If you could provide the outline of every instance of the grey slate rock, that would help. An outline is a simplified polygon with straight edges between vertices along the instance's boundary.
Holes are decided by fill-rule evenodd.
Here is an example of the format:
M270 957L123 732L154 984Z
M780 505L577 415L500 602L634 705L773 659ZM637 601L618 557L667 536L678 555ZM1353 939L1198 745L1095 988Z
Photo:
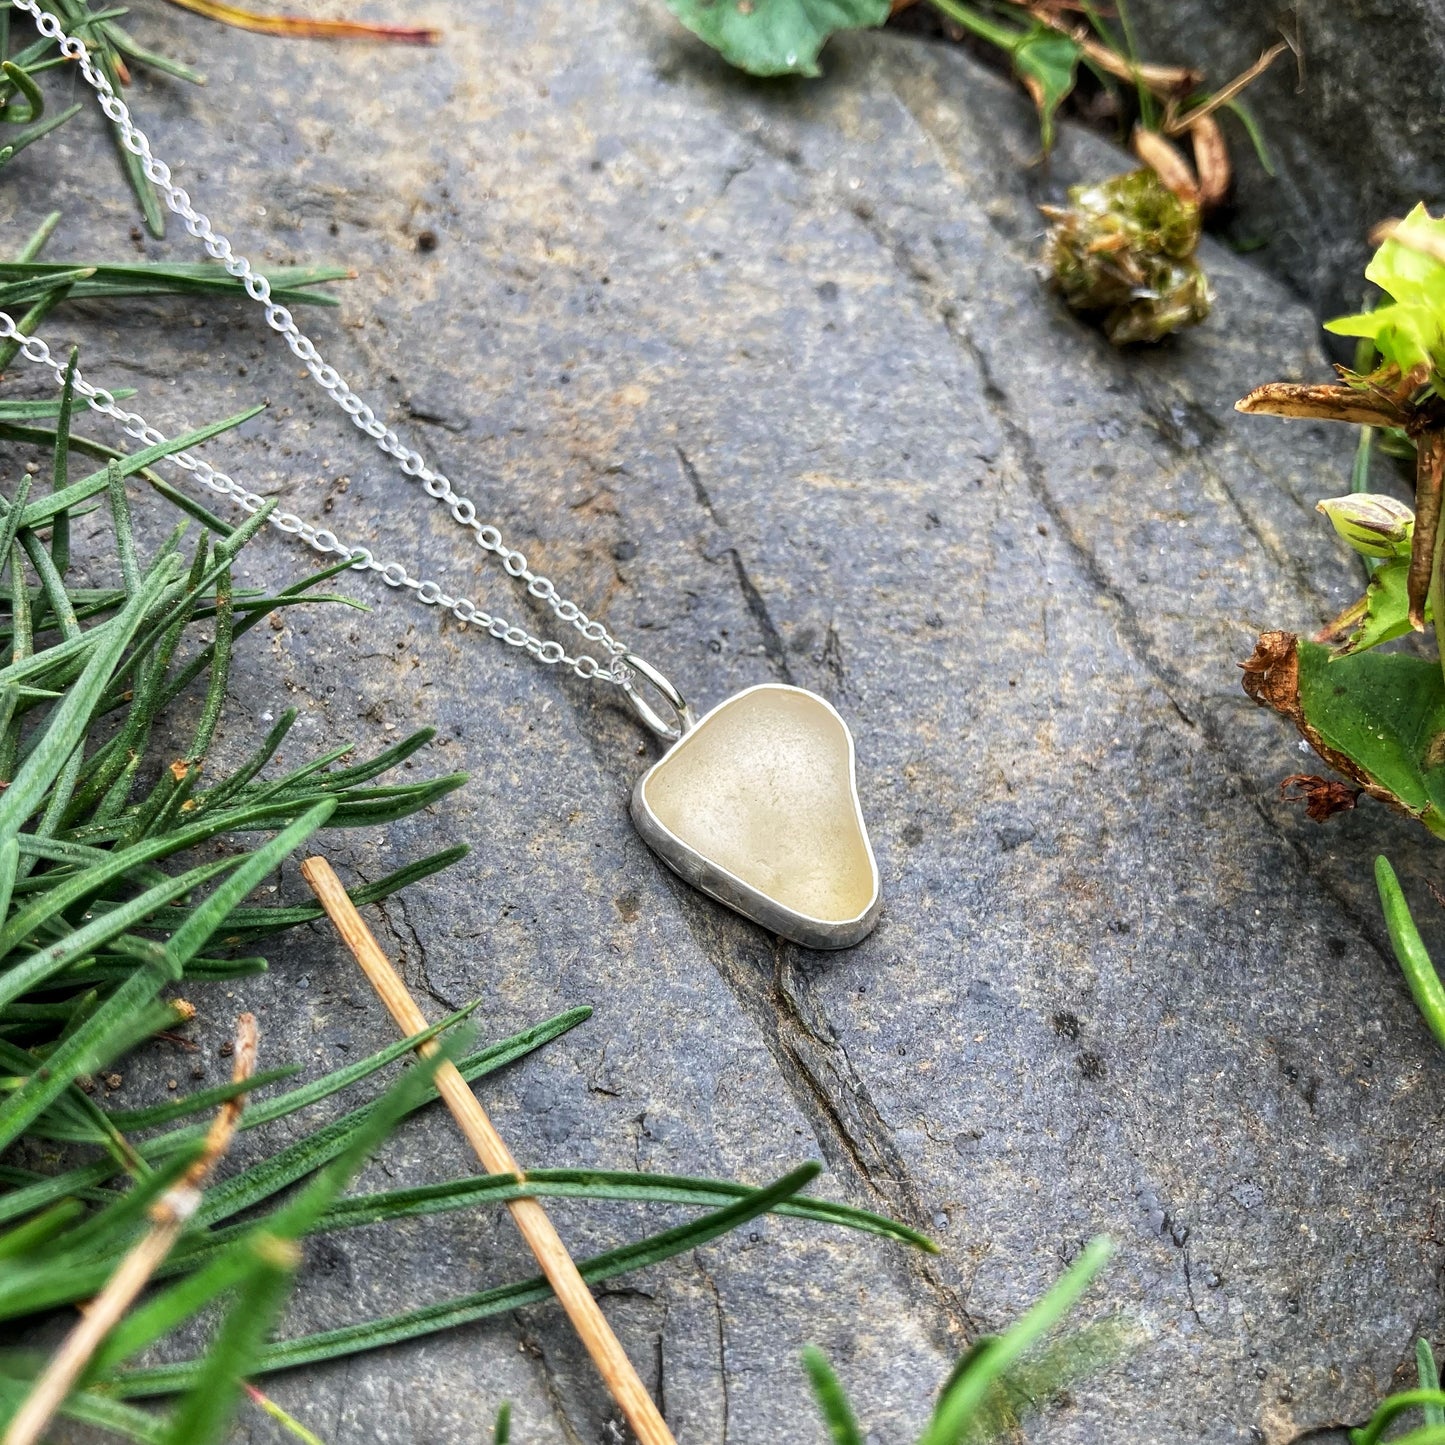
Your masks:
M1311 507L1348 475L1347 435L1235 417L1232 400L1257 380L1323 373L1313 318L1255 264L1207 246L1220 306L1208 326L1158 350L1120 356L1058 308L1033 275L1038 201L1124 162L1098 139L1068 131L1048 177L1027 169L1037 138L1026 101L956 52L883 35L832 46L823 82L760 86L732 74L654 8L508 6L433 4L448 39L435 52L284 46L158 11L144 32L212 74L207 92L144 80L134 99L161 152L255 258L354 264L340 314L305 313L334 362L370 390L543 568L704 704L768 678L817 688L850 717L887 900L866 944L826 958L781 945L679 885L631 833L624 800L652 752L623 707L362 583L372 614L311 610L243 648L223 747L239 757L283 705L302 709L293 757L351 735L373 748L423 722L441 729L418 769L471 768L473 783L427 815L327 844L342 871L363 878L464 837L468 860L378 910L378 930L429 1009L481 995L489 1035L589 1001L594 1019L481 1090L522 1161L769 1178L806 1156L828 1164L823 1190L933 1230L943 1253L928 1261L872 1239L774 1219L608 1290L605 1306L686 1443L823 1440L797 1361L805 1342L827 1348L879 1445L911 1441L965 1338L1015 1319L1094 1233L1113 1235L1119 1254L1080 1317L1122 1311L1139 1335L1128 1359L1045 1406L1029 1435L1061 1445L1116 1439L1282 1442L1366 1415L1439 1315L1440 1060L1388 956L1367 870L1385 848L1414 888L1438 857L1429 839L1371 807L1320 830L1277 800L1276 781L1302 763L1283 727L1243 698L1236 667L1262 626L1312 627L1347 601L1361 577ZM139 406L172 428L270 396L273 411L212 448L239 477L364 538L516 615L522 604L296 376L297 366L248 310L159 303L65 312L49 335L80 338L94 379L140 387ZM274 1395L329 1442L475 1442L506 1397L527 1443L615 1440L610 1406L553 1308L273 1380ZM498 1210L341 1235L312 1249L287 1330L315 1330L531 1272ZM199 999L208 1050L242 1002L260 1011L268 1055L329 1068L390 1036L332 935L316 927L273 947L270 976ZM75 125L8 167L11 233L57 204L67 213L55 256L118 255L132 216L98 134ZM470 1165L446 1118L427 1115L394 1137L365 1175L367 1188L448 1178ZM637 1210L573 1205L556 1214L579 1254L635 1235ZM246 562L252 578L293 579L305 560L269 539ZM127 1101L160 1087L173 1062L158 1048L129 1071ZM249 1417L236 1438L273 1439Z

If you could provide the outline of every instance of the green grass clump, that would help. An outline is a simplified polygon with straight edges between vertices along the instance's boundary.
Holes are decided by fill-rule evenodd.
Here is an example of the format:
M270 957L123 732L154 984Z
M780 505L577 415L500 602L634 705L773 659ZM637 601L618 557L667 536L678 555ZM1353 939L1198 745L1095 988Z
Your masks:
M205 985L265 970L257 944L322 915L318 906L250 902L254 889L320 828L385 825L438 801L465 780L456 774L397 785L379 780L429 742L426 729L361 762L344 743L294 769L267 775L296 717L288 711L239 767L218 770L211 755L237 642L278 608L345 603L321 589L336 567L273 594L233 586L235 558L266 521L266 509L233 529L153 480L204 526L183 522L147 557L136 542L126 479L246 418L250 412L71 478L73 457L107 450L70 434L70 387L54 402L0 402L0 433L47 445L50 469L43 483L26 474L0 501L0 705L0 1324L22 1327L95 1296L148 1225L148 1211L204 1147L205 1115L239 1091L233 1083L131 1109L109 1108L93 1080L158 1031L178 1024L177 988L204 1000ZM535 1277L301 1337L273 1339L304 1236L505 1201L525 1194L685 1207L701 1216L579 1263L596 1282L682 1254L767 1211L933 1248L918 1232L876 1214L800 1195L820 1167L807 1163L766 1188L688 1177L571 1169L540 1170L523 1185L512 1176L481 1176L346 1198L342 1193L379 1140L433 1097L429 1069L409 1069L396 1085L220 1179L156 1276L157 1290L112 1331L64 1409L75 1418L136 1440L191 1445L220 1438L244 1378L395 1344L547 1299L550 1287ZM274 1092L296 1069L272 1067L254 1078L240 1127L253 1130L299 1114L394 1067L424 1039L438 1034L465 1077L477 1081L585 1021L591 1010L576 1008L487 1046L470 1048L458 1029L470 1009L321 1078ZM78 586L71 579L71 520L97 508L108 516L116 583ZM205 1356L139 1368L132 1361L198 1316L224 1307ZM17 1409L43 1362L22 1351L0 1355L0 1423ZM459 860L460 845L416 861L351 895L364 906ZM159 748L181 710L191 719L182 748ZM167 1416L126 1403L149 1396L180 1396Z

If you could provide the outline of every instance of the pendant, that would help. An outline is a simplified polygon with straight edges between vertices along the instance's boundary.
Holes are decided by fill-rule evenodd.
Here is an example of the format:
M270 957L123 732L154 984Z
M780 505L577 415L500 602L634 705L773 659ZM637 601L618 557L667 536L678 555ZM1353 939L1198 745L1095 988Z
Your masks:
M814 949L845 948L857 943L873 929L881 903L880 879L857 794L854 743L846 723L828 701L805 689L783 684L755 685L727 699L698 719L668 679L640 659L628 654L625 663L648 680L666 700L678 721L665 720L630 682L624 688L639 717L672 746L635 784L629 812L644 841L685 881L778 935Z

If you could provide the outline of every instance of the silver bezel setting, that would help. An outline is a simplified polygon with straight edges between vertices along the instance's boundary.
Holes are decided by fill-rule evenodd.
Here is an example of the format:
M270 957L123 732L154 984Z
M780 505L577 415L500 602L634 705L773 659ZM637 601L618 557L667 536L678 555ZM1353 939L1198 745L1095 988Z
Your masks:
M881 880L859 799L856 778L856 752L852 734L843 718L827 700L808 690L785 684L765 683L744 690L724 699L687 730L636 783L631 794L630 813L638 832L658 856L687 883L774 933L806 947L823 950L847 948L861 941L875 926L881 905ZM868 906L851 920L827 921L790 909L697 852L662 823L648 803L645 790L649 780L695 732L703 730L714 715L745 697L763 691L801 694L822 705L837 720L847 741L849 794L871 873L872 889Z

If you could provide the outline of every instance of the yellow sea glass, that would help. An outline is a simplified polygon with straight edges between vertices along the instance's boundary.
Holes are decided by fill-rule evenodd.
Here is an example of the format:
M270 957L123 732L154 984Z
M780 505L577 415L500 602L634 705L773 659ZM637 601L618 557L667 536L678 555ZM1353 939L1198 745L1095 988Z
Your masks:
M822 698L793 686L767 685L748 690L721 704L688 732L643 780L637 791L666 836L648 836L648 841L683 875L779 932L820 947L857 941L871 926L878 893L878 875L857 799L851 736L841 718ZM824 941L818 930L792 928L698 876L697 862L720 869L787 913L848 934Z

